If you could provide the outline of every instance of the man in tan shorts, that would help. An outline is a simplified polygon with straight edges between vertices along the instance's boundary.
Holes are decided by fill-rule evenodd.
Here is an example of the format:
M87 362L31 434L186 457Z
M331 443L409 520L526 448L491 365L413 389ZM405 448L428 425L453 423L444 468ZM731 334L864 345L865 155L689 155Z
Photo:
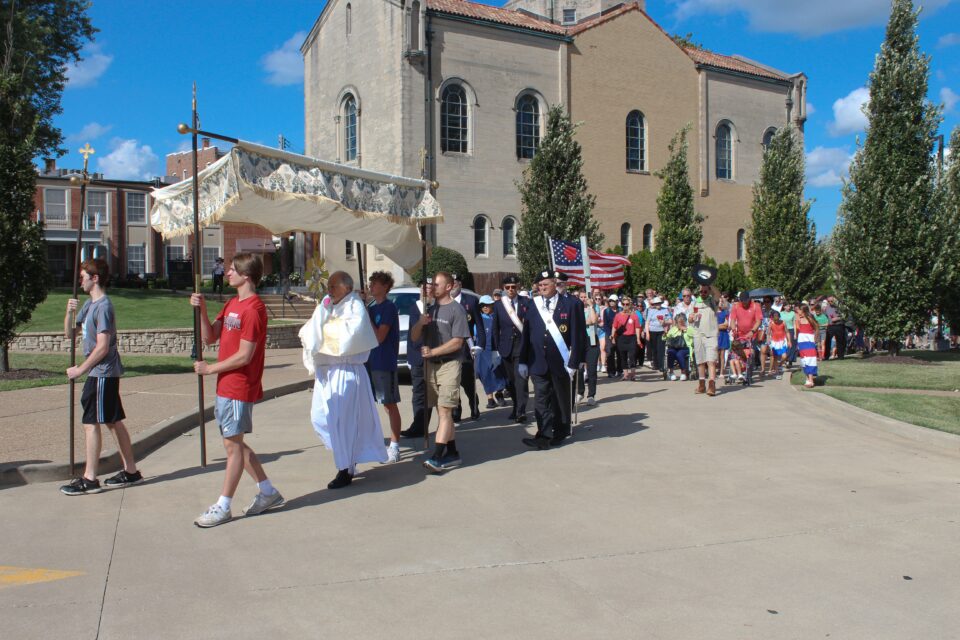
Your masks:
M705 392L710 396L716 395L716 381L718 350L718 337L719 333L716 313L717 309L717 303L720 298L719 293L712 285L700 285L700 299L693 303L690 319L694 332L694 356L698 371L698 384L695 393L700 394Z
M454 284L453 276L445 272L438 272L434 277L435 303L430 306L411 329L410 336L414 341L422 340L423 346L421 351L424 362L424 372L426 384L427 408L438 407L439 425L435 440L436 446L432 456L423 463L425 468L435 473L441 473L461 465L461 458L456 446L453 413L459 402L460 377L462 363L470 360L471 356L467 348L467 339L470 335L466 313L462 306L454 301L450 294Z

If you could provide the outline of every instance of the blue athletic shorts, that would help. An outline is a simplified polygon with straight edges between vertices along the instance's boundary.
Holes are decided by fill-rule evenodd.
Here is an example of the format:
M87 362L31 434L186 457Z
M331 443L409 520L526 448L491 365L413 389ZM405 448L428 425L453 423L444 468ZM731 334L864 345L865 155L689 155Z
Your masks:
M251 433L253 428L252 415L254 403L217 396L215 406L215 418L221 431L222 437L227 438L247 433Z

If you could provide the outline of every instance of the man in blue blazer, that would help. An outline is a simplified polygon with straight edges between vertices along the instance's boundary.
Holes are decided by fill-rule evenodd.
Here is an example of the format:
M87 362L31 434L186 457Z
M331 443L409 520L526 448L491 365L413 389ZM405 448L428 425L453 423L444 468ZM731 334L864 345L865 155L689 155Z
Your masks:
M493 349L499 353L503 360L503 367L507 375L513 406L509 419L522 423L526 421L526 407L529 395L528 379L519 375L517 369L520 363L522 325L528 310L528 301L518 295L520 281L517 276L507 276L502 281L503 293L500 300L494 302L493 317L490 339ZM516 327L519 322L520 328Z
M533 379L538 430L534 438L523 438L524 444L540 450L560 445L571 433L571 379L583 360L585 347L585 319L582 306L578 300L560 295L557 289L556 273L546 270L538 275L537 284L540 296L530 304L523 325L519 371L520 375L528 375Z
M464 342L464 350L469 352L472 357L462 362L461 375L461 387L467 395L471 413L471 420L480 419L479 398L476 391L476 377L473 358L485 348L486 342L485 328L481 316L481 312L478 297L462 292L462 282L460 274L452 274L454 281L454 286L451 292L451 297L464 308L467 314L468 325L472 336L472 345L470 340ZM462 410L459 405L453 412L454 422L460 423Z

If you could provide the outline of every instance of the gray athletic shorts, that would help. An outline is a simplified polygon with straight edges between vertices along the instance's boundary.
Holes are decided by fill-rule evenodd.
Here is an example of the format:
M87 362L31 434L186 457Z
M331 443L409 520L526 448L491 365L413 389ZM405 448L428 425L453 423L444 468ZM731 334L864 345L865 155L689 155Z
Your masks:
M371 380L375 398L377 403L382 405L391 404L396 404L400 402L400 395L397 371L380 371L374 370L370 372Z
M251 433L253 428L252 415L254 403L217 396L215 406L215 418L219 426L222 437L227 438L247 433Z

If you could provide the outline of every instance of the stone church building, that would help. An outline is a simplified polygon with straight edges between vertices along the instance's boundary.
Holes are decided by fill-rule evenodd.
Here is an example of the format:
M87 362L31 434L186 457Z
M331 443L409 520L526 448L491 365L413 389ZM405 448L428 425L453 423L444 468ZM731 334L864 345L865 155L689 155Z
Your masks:
M653 246L657 226L656 201L661 181L653 175L667 163L669 141L682 127L688 127L690 177L704 221L704 253L722 262L744 259L744 232L750 217L751 187L758 177L764 147L775 130L792 122L801 132L806 118L806 75L781 72L755 61L677 45L644 11L644 3L603 0L512 0L500 8L463 0L329 0L303 43L306 153L374 170L437 180L446 222L431 229L431 242L462 252L474 274L518 271L515 241L522 211L516 184L540 143L549 106L561 103L581 126L578 132L589 189L598 198L594 212L606 237L604 246L623 245L629 253ZM318 248L332 267L351 269L359 247L322 237ZM391 268L399 282L410 278L369 246L364 255L368 271Z

